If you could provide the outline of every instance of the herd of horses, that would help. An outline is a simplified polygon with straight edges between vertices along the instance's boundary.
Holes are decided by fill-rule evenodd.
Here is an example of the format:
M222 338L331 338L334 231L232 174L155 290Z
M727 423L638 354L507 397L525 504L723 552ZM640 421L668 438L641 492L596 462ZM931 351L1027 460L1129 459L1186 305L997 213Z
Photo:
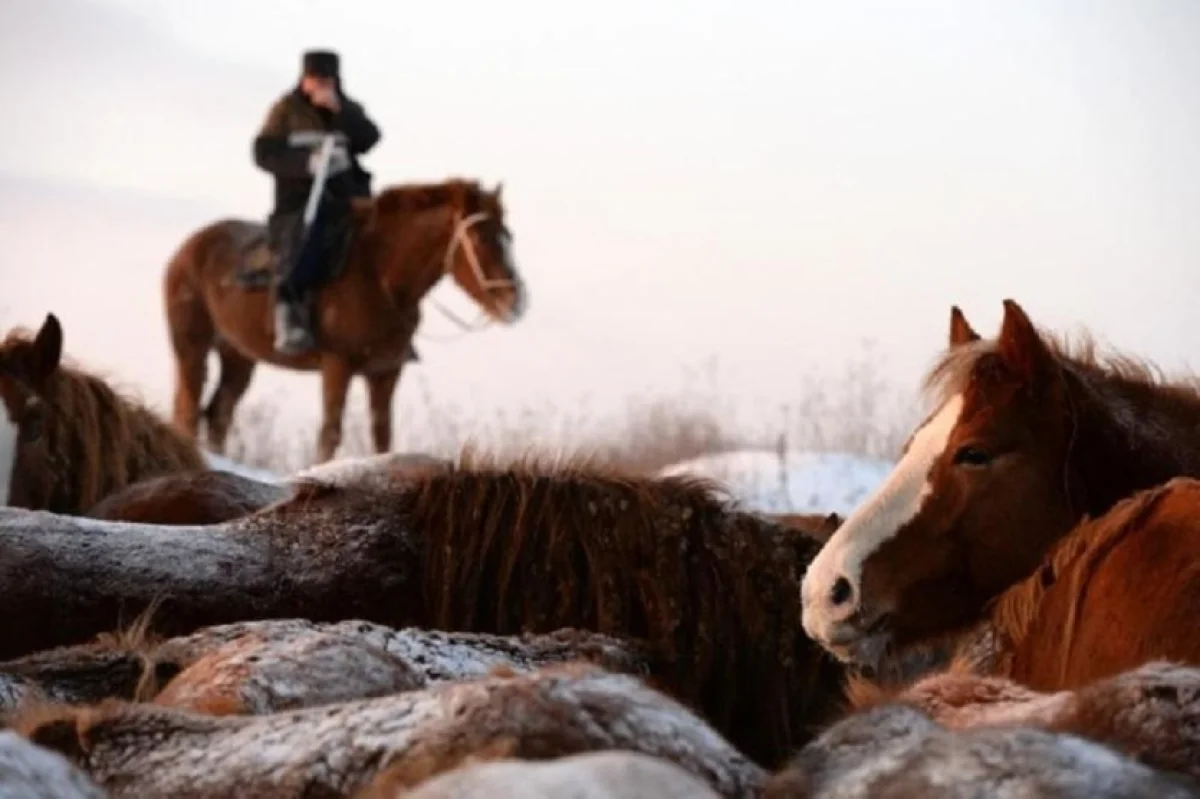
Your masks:
M1138 361L1071 344L1035 327L1019 305L1006 301L999 335L985 340L953 308L948 347L928 376L933 411L911 436L889 477L850 516L782 516L745 510L714 482L642 474L568 458L503 459L467 452L452 460L404 452L324 462L272 484L208 468L191 425L195 403L183 402L185 425L167 422L63 356L63 330L52 315L35 335L13 330L0 348L0 516L0 788L25 796L650 797L1200 797L1200 385L1169 381Z

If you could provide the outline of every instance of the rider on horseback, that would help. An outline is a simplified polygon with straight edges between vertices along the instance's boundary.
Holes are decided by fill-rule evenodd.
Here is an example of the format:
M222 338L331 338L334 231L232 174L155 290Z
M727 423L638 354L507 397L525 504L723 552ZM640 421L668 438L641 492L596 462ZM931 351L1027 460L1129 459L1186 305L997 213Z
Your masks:
M381 133L359 104L343 94L339 73L339 56L331 51L308 51L302 57L302 75L297 86L274 103L253 144L255 164L275 177L275 207L268 221L269 237L280 277L277 293L275 319L275 348L282 353L293 354L315 348L312 296L323 282L334 258L339 258L353 197L370 197L371 175L357 163L357 157L369 151L380 139ZM305 229L303 214L318 171L322 168L321 145L326 134L336 137L328 157L324 189L311 226Z

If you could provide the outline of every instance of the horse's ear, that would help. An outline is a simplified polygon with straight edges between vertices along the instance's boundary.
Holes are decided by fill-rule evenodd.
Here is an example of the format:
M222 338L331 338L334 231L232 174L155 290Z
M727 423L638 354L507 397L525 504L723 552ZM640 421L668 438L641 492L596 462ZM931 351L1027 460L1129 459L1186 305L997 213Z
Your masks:
M39 385L47 380L58 367L61 360L63 340L63 333L60 322L53 313L49 313L33 341L26 367L30 379Z
M997 342L997 350L1002 362L1023 379L1032 380L1042 375L1053 362L1053 356L1046 343L1022 308L1013 299L1004 300L1004 316Z
M503 181L498 181L495 188L492 193L496 201L500 202L502 196L503 186Z
M972 343L979 340L980 336L972 327L959 307L956 305L951 307L951 314L949 332L949 343L951 348Z

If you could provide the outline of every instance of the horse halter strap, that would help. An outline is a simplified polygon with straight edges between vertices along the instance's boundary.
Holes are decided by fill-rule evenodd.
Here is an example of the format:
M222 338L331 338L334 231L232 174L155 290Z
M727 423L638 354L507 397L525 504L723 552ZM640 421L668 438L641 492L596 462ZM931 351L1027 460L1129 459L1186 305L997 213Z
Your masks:
M468 235L470 228L488 218L489 214L481 211L459 219L455 226L450 242L444 257L443 272L448 275L453 267L453 261L456 250L461 245L468 262L476 279L485 291L495 288L514 288L514 282L507 278L498 278L492 279L485 276L480 265L474 244Z
M474 244L468 233L471 228L489 217L488 213L480 211L459 219L456 223L443 260L443 274L449 275L453 268L456 251L461 246L469 267L482 289L486 292L496 288L515 288L515 283L509 278L489 278L483 273ZM448 318L465 331L482 330L492 323L482 310L479 316L483 318L483 325L473 325L462 320L455 314L430 296L429 301Z

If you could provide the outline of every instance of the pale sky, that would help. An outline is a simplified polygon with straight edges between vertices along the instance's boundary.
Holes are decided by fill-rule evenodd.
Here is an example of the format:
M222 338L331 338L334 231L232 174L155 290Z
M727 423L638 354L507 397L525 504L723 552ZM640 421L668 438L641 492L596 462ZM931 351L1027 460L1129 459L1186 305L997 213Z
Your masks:
M521 324L450 341L418 340L425 361L401 383L401 403L416 400L418 371L435 397L480 413L589 396L602 405L678 387L689 369L715 357L724 391L752 402L786 403L810 369L837 369L866 337L886 355L888 378L912 387L945 338L950 304L959 302L980 331L991 333L1009 296L1050 327L1086 325L1106 340L1175 369L1194 362L1200 283L1200 6L1191 0L688 1L617 0L600 5L528 0L420 4L362 0L8 0L0 5L0 96L8 108L0 143L0 323L37 325L48 309L61 315L71 354L121 377L165 409L172 383L158 281L172 249L193 229L220 215L266 216L271 182L251 161L250 143L270 103L295 81L301 51L319 45L341 51L346 87L383 129L383 140L365 160L378 185L459 175L503 182L517 259L530 287L530 313ZM263 368L250 396L282 391L305 414L315 413L318 379ZM450 323L427 308L424 335L452 336ZM460 313L470 308L457 289L445 285L436 292Z

